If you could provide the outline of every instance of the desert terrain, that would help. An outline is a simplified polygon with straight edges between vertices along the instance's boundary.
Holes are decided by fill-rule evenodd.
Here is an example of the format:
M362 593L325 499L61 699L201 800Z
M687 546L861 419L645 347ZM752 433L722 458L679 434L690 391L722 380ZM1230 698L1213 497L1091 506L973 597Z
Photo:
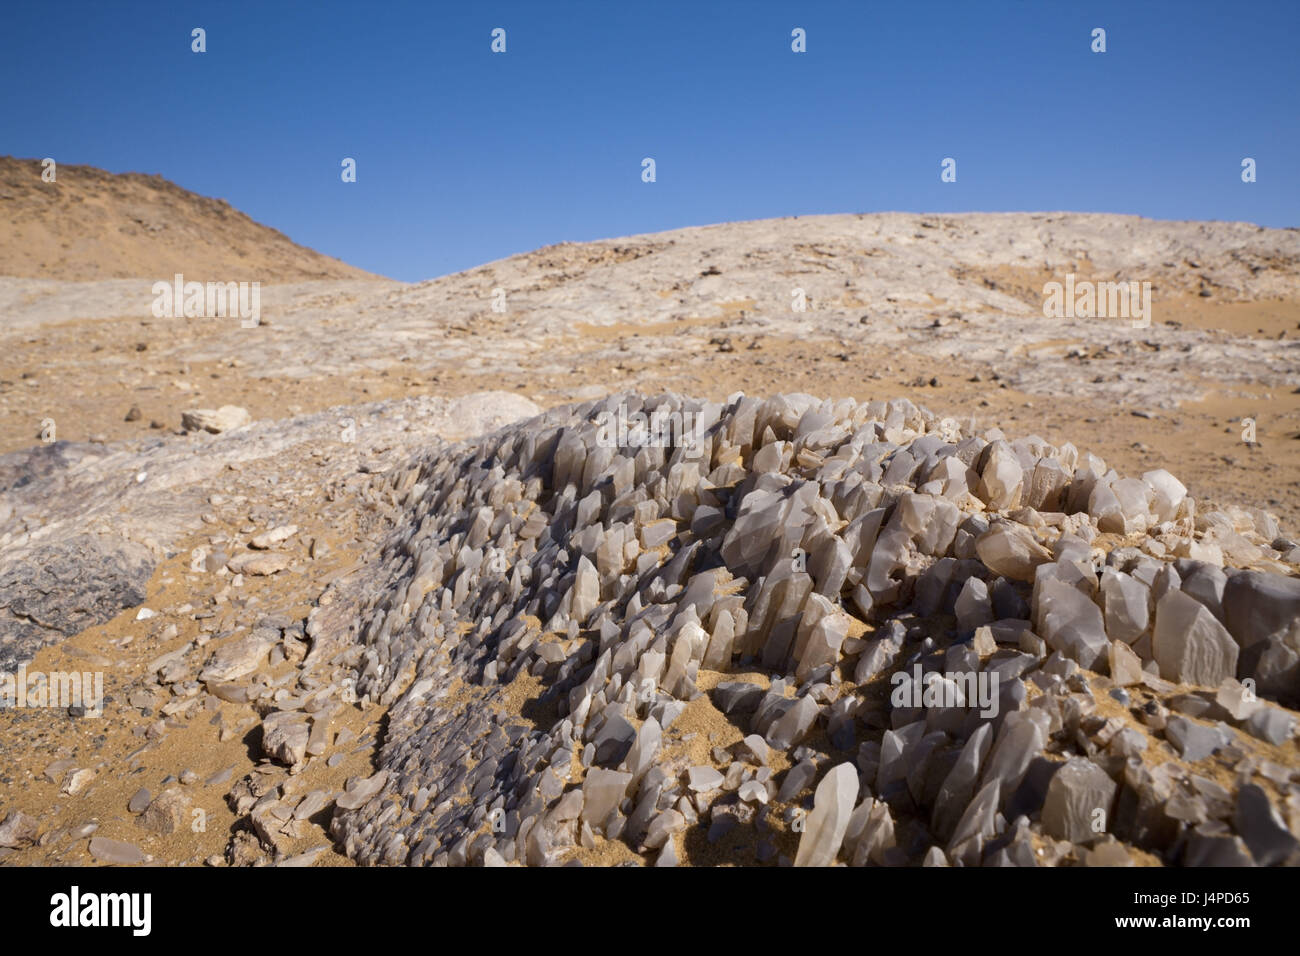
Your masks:
M1074 213L850 214L730 223L545 248L413 285L374 276L300 246L229 207L158 178L63 165L50 185L35 161L1 159L0 196L0 672L103 672L104 715L35 707L0 709L0 862L187 865L574 864L1138 865L1295 862L1300 842L1300 759L1296 739L1300 548L1300 230ZM892 675L913 667L998 672L1013 691L993 724L890 703ZM698 414L711 425L707 463L691 464L677 450L607 457L592 422L621 405ZM1079 282L1150 281L1151 321L1044 317L1044 285L1070 274ZM190 280L261 282L261 319L154 316L152 286L180 271ZM1073 574L1090 560L1102 645L1063 626L1037 567ZM1035 540L1016 561L975 544L1004 527ZM1131 478L1148 488L1135 511L1095 490ZM1049 458L1075 481L1053 498L1033 478ZM916 543L949 510L958 537L934 548ZM915 538L881 577L871 572L907 532ZM879 490L866 505L845 484L850 470ZM1141 587L1141 621L1119 608ZM1080 823L1102 802L1101 830ZM809 564L784 570L793 547Z

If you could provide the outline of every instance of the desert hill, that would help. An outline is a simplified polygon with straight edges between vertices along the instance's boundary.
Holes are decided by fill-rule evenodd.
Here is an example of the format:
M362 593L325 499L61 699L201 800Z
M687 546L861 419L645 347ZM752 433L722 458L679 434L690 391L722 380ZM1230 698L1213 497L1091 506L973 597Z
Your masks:
M136 173L114 174L92 166L58 164L56 182L43 182L41 160L0 157L0 275L76 281L165 276L180 272L271 282L369 278L371 274L299 245L280 232L258 223L222 199L200 196L157 175Z
M0 706L0 863L227 865L465 864L1240 865L1300 862L1300 496L1300 233L1239 223L1172 222L1076 213L930 215L879 213L733 223L546 248L413 285L357 277L288 281L265 290L261 322L152 316L149 276L68 282L54 266L0 281L0 673L102 675L102 715L77 704ZM227 208L145 177L111 177L83 194L119 212L129 191L175 212L158 223L221 223L249 238L248 256L312 256ZM1046 288L1056 284L1150 284L1143 318L1044 313ZM198 233L170 244L106 228L96 250L239 256ZM31 248L87 233L75 215L31 211ZM609 422L663 414L693 423L690 439L609 428ZM38 178L0 204L40 202Z

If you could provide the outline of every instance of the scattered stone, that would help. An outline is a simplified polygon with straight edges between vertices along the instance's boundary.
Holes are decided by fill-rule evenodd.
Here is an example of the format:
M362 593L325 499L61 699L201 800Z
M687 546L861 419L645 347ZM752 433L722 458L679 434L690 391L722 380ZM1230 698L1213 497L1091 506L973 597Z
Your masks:
M148 807L135 822L136 826L160 834L170 834L182 829L189 829L189 810L192 804L191 798L177 788L168 788L151 801Z
M183 412L181 427L186 432L204 431L216 434L233 431L251 422L252 418L248 411L242 407L227 405L216 410L208 409L196 409Z
M146 862L148 858L145 853L133 844L105 837L93 837L89 843L89 853L97 860L103 863L110 864L128 865Z
M11 848L18 848L29 845L35 842L38 830L37 821L21 811L13 810L8 813L0 824L0 847Z
M1187 718L1179 716L1173 716L1168 718L1165 728L1166 737L1175 745L1183 759L1189 762L1195 762L1209 757L1223 746L1225 742L1219 729L1205 726Z
M266 716L262 723L262 748L268 757L288 766L297 766L305 760L310 733L310 728L306 717L298 712L276 712Z
M278 526L251 539L250 547L261 550L273 548L287 540L298 532L297 525L290 525Z
M234 574L246 574L256 576L269 576L277 573L289 567L290 561L288 556L279 552L248 553L231 558L227 563L227 569Z

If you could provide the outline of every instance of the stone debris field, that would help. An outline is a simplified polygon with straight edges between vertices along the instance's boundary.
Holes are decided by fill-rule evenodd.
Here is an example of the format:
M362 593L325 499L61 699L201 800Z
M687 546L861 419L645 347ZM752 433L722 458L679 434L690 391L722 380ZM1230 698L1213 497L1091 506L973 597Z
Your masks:
M305 258L265 293L266 322L151 320L141 282L96 269L68 278L0 277L5 349L0 397L0 865L419 866L1271 866L1300 864L1300 571L1297 359L1300 241L1293 230L1071 214L932 216L882 214L731 224L537 251L415 286L362 276L333 260ZM1036 298L1046 277L1148 278L1158 286L1151 327L1094 319L1044 320ZM68 675L103 681L102 710L53 700ZM43 418L59 426L58 440L37 440ZM489 307L496 287L509 293L505 315ZM255 249L255 223L229 224ZM813 305L792 313L795 285Z

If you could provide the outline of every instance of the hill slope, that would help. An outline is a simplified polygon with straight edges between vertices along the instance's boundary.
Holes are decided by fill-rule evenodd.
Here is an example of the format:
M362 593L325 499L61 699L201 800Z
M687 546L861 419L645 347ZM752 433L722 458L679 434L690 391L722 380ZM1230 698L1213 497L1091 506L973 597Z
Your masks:
M111 173L89 166L59 164L55 184L42 181L40 160L0 157L0 275L79 281L140 277L154 278L183 272L198 278L242 279L266 282L368 278L371 274L299 245L280 232L260 224L222 200L197 195L157 175Z

